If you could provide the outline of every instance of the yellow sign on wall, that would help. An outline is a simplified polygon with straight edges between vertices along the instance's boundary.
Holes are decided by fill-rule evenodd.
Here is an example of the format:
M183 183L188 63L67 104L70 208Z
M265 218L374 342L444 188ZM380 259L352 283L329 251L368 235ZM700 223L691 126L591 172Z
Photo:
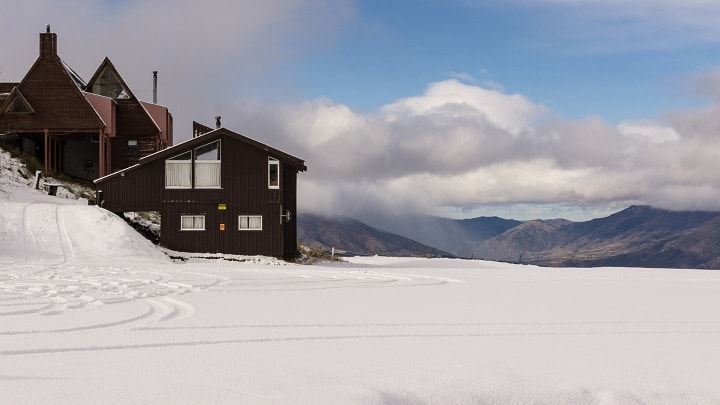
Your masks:
M218 210L225 210L227 209L226 204L218 204Z

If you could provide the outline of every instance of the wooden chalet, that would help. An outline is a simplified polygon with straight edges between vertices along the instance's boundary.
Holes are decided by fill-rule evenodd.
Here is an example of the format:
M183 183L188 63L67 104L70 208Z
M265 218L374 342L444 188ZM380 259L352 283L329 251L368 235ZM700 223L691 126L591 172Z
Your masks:
M95 180L98 204L111 212L158 211L161 216L161 245L176 251L272 256L290 259L296 255L296 215L297 173L307 169L302 160L225 128L213 129L194 123L192 139L139 159L136 165Z
M87 84L57 54L57 34L50 32L49 25L46 32L40 34L40 55L20 83L0 83L0 134L15 134L21 138L24 152L37 156L43 160L46 173L61 172L73 177L93 179L135 164L140 158L172 145L172 116L166 107L138 100L107 57Z

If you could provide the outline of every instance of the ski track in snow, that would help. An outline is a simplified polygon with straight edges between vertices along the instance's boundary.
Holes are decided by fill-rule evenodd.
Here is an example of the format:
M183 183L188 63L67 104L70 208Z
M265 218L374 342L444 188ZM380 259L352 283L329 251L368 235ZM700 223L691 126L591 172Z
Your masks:
M610 321L441 323L437 322L397 323L332 323L172 325L182 320L193 317L198 310L182 298L185 294L240 294L289 291L307 291L325 289L357 289L399 287L410 288L441 287L449 283L463 283L459 280L407 274L395 274L362 270L306 269L302 266L293 266L291 270L266 269L218 270L214 272L202 271L145 270L130 268L60 266L54 265L43 269L36 266L26 266L4 271L0 287L0 319L10 320L14 318L43 315L60 317L72 311L97 311L105 305L122 305L132 301L142 303L146 310L136 315L109 319L87 316L100 321L83 325L50 329L34 328L0 331L0 336L75 333L112 328L152 334L147 343L53 347L29 347L14 349L0 349L0 355L12 356L57 353L103 351L228 344L251 344L311 341L400 339L435 339L566 336L720 335L720 321L664 321L632 322ZM194 331L211 337L221 331L217 339L176 340L176 332ZM241 337L249 330L264 332L267 337ZM242 336L236 338L226 338L234 333Z
M290 270L264 269L245 269L238 271L205 272L201 271L163 270L83 266L73 266L74 256L71 247L63 247L67 253L63 262L43 266L26 264L10 266L0 273L0 320L11 321L16 318L29 316L60 317L73 311L96 311L106 305L116 305L137 301L147 306L145 312L133 316L108 319L87 315L87 319L98 319L97 322L72 327L13 329L0 330L0 336L70 333L101 329L123 327L129 330L172 331L172 327L162 326L193 316L197 308L182 299L183 294L234 294L350 288L418 287L436 286L459 281L438 277L417 276L351 269L347 270L306 269L297 265ZM0 354L45 353L49 350L38 348L21 351L0 350ZM211 325L204 327L192 327L211 331L222 328L247 328L252 326ZM319 325L266 325L265 328L298 328L319 327ZM65 235L63 224L59 221L58 232ZM27 233L32 234L33 224L26 226ZM349 338L341 336L326 336L318 338ZM40 224L52 223L46 217ZM36 243L37 239L29 236L30 243ZM134 345L125 348L140 348L144 345ZM57 210L58 219L62 217L62 210ZM263 338L249 341L265 342ZM432 327L437 325L415 325ZM218 344L209 340L207 344ZM461 325L440 325L445 326L465 326Z

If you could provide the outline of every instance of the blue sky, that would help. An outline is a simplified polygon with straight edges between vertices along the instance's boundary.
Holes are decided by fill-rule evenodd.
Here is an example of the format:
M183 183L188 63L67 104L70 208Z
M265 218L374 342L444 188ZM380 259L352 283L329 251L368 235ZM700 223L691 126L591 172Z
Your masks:
M78 0L72 9L52 0L17 2L1 0L0 51L0 81L20 81L37 56L37 36L49 22L58 36L60 56L87 80L107 55L138 97L151 99L151 71L159 70L159 101L173 111L177 140L189 138L191 120L212 124L214 115L223 115L223 125L304 159L310 170L300 175L299 202L303 210L363 217L390 213L419 212L460 217L495 215L518 219L563 217L578 220L606 215L636 203L671 209L720 210L720 69L720 2L713 0L465 0L367 1L339 0L197 1Z
M635 32L629 27L615 27L629 32L618 44L612 32L602 32L603 27L587 27L595 33L576 32L581 27L556 21L584 11L580 6L575 10L536 6L513 3L484 2L474 5L468 2L420 0L416 1L388 0L357 2L356 17L339 32L336 45L319 53L301 65L298 82L302 84L302 97L327 97L365 111L369 111L403 97L421 92L430 82L459 77L472 84L501 86L507 92L520 93L551 108L553 112L570 119L597 115L611 122L618 122L630 118L651 118L669 110L706 104L681 84L689 74L702 72L720 64L717 37L709 41L690 38L672 43L662 33L653 39L650 32Z

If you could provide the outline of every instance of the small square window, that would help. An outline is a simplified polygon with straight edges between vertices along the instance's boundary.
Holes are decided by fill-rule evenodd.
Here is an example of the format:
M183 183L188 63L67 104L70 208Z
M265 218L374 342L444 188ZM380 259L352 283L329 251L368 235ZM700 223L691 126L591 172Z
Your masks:
M205 230L205 215L181 215L181 230Z
M239 225L238 229L241 231L254 230L262 230L262 216L258 215L240 215L239 218Z

